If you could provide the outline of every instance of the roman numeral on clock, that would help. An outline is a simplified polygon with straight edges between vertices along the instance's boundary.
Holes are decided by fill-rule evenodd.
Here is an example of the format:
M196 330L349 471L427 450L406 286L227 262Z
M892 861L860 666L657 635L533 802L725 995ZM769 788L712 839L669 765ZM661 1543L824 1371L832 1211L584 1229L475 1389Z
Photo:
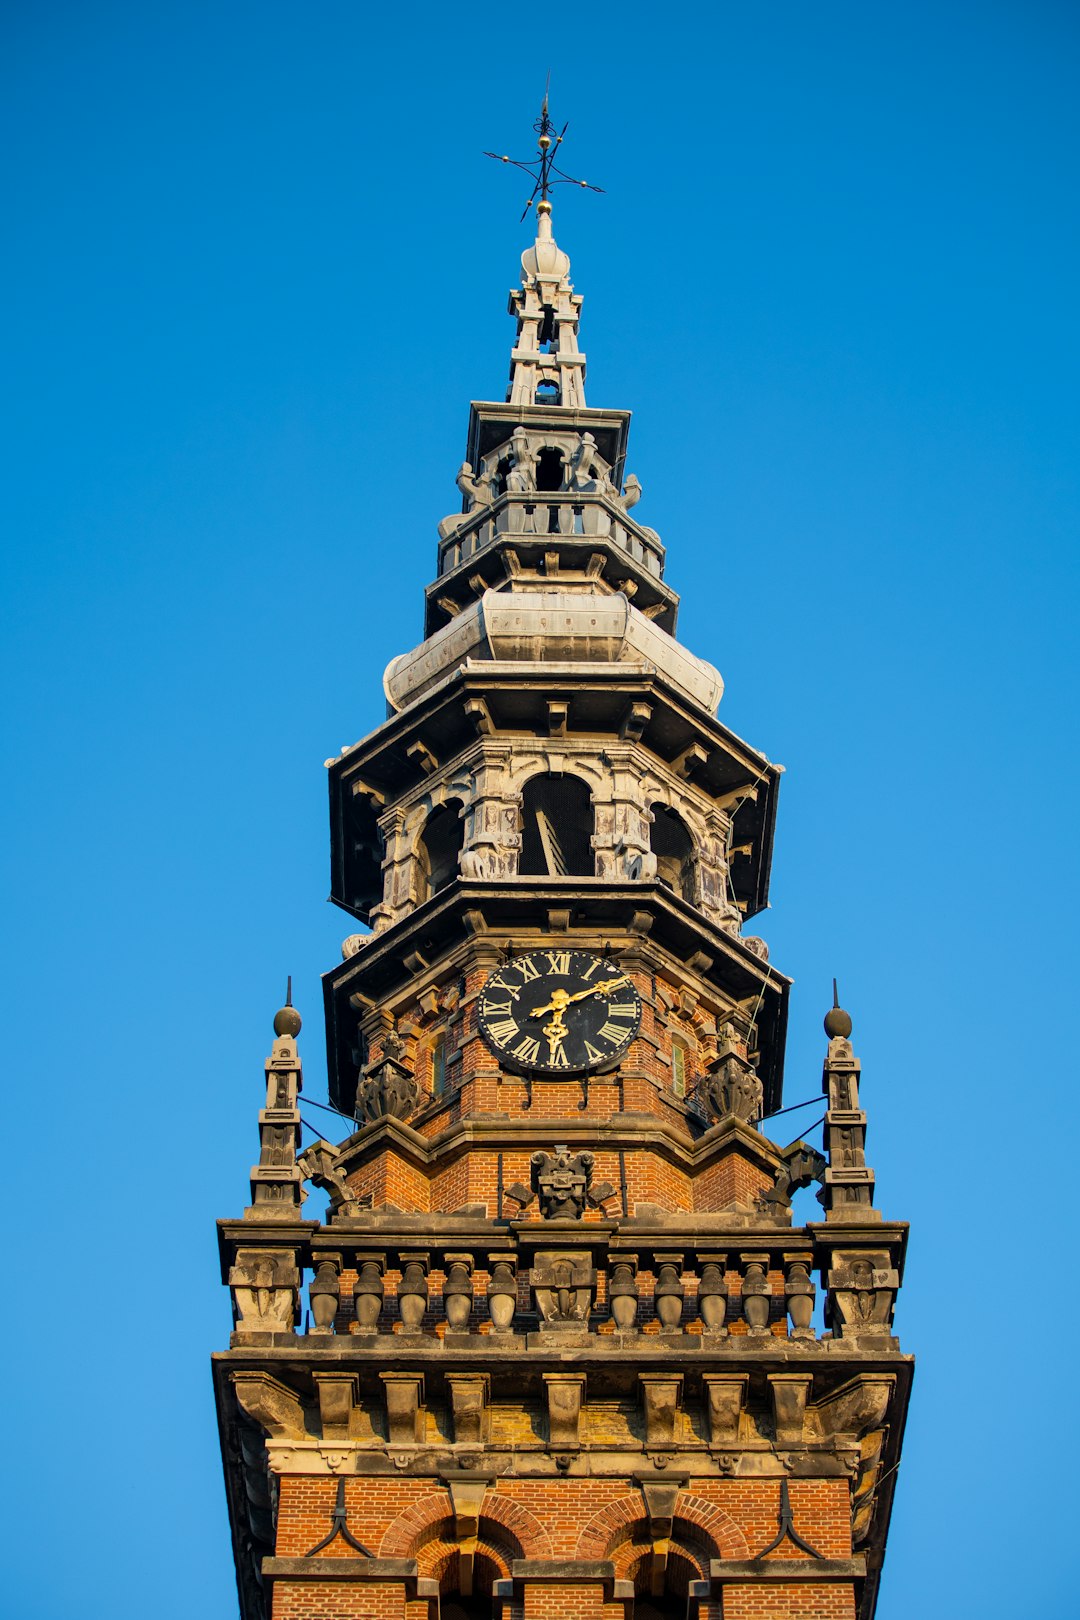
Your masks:
M526 1036L512 1051L512 1056L527 1064L535 1063L540 1058L540 1041Z
M622 1044L628 1033L625 1027L612 1022L610 1018L597 1033L597 1038L608 1040L614 1045Z
M550 952L545 952L550 968L550 972L555 975L569 976L571 955L570 951L562 952Z
M488 1023L488 1030L491 1038L501 1045L506 1045L518 1036L520 1032L515 1022L509 1018L505 1018L493 1023Z

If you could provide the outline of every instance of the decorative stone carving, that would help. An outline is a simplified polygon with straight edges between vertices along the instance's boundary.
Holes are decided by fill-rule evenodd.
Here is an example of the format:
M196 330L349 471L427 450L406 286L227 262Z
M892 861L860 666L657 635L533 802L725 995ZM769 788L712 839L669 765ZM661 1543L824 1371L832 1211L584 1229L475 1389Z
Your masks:
M731 1446L738 1441L741 1415L745 1405L749 1376L745 1373L705 1373L702 1378L706 1391L711 1445L715 1447Z
M767 1333L769 1328L771 1290L768 1279L768 1256L763 1254L743 1254L739 1256L743 1267L742 1292L742 1305L743 1315L751 1335Z
M317 1371L315 1376L323 1440L344 1440L348 1438L351 1416L359 1395L359 1379L355 1373L339 1371Z
M612 1264L608 1287L611 1315L619 1332L628 1332L636 1327L639 1293L636 1277L638 1261L636 1256L620 1255Z
M843 1339L862 1335L886 1335L890 1332L896 1293L899 1286L899 1272L891 1266L888 1251L834 1254L834 1265L828 1274L827 1318L834 1333Z
M336 1163L338 1149L325 1139L319 1139L298 1156L296 1161L305 1179L317 1187L329 1193L331 1217L346 1209L355 1202L353 1190L348 1186L343 1168Z
M553 1154L537 1151L530 1157L532 1187L539 1198L544 1219L581 1219L585 1208L591 1180L594 1157L589 1151L571 1155L565 1145L557 1145Z
M342 1267L342 1255L322 1252L317 1256L315 1274L309 1286L310 1307L315 1326L312 1331L319 1334L332 1335L340 1297L340 1274Z
M684 1376L664 1373L641 1373L638 1378L645 1418L646 1437L645 1442L647 1448L672 1448L675 1442L677 1416Z
M427 1281L429 1258L426 1254L402 1256L402 1276L398 1288L398 1300L399 1314L406 1333L419 1332L427 1308L429 1295Z
M587 1323L595 1278L588 1256L578 1252L562 1253L549 1252L536 1254L536 1263L529 1274L536 1303L545 1326L581 1326Z
M373 938L372 934L361 934L357 933L348 936L342 941L341 952L343 960L348 960L357 955L360 951Z
M567 482L570 489L576 491L614 493L607 467L599 455L594 436L586 431L579 439L569 458L567 469Z
M487 1289L487 1302L490 1319L496 1332L508 1332L512 1326L517 1300L517 1284L515 1268L512 1259L489 1257L490 1274Z
M896 1374L868 1372L858 1374L855 1378L818 1402L816 1406L825 1434L831 1437L850 1435L857 1440L869 1430L880 1427L886 1418L890 1399L896 1383Z
M449 1332L462 1333L467 1332L473 1304L472 1275L473 1266L472 1255L456 1254L447 1254L445 1258L446 1274L443 1290L444 1311Z
M456 1445L481 1446L487 1441L487 1424L490 1378L484 1373L448 1373L447 1380L451 1395L454 1441Z
M548 1442L551 1449L558 1451L578 1450L580 1445L580 1416L586 1381L585 1373L544 1373L543 1378L547 1394L548 1416Z
M381 1256L358 1257L358 1274L353 1290L355 1317L359 1333L364 1335L375 1334L382 1309L384 1289L382 1280L385 1269L385 1258Z
M681 1330L684 1294L681 1284L682 1255L657 1257L658 1271L654 1292L655 1311L663 1332L676 1332Z
M393 1056L384 1054L384 1056L362 1070L356 1096L356 1116L367 1123L388 1115L404 1120L416 1109L423 1095L414 1074Z
M296 1322L300 1276L297 1268L295 1251L288 1249L242 1249L237 1252L236 1261L229 1271L229 1282L237 1316L236 1335L291 1332Z
M637 504L643 493L642 485L636 475L630 474L625 479L622 490L617 497L620 505L627 511Z
M798 1444L802 1441L807 1397L813 1382L812 1374L790 1373L777 1373L767 1375L772 1402L776 1440L782 1444Z
M725 1042L694 1091L696 1099L709 1118L719 1120L732 1115L748 1123L760 1118L763 1099L762 1085L752 1065L739 1054L732 1043Z
M478 475L474 475L472 465L467 461L462 463L455 480L459 489L467 502L467 512L450 514L438 524L439 538L445 541L469 522L474 510L492 505L493 493L491 478L483 471Z
M267 1434L273 1438L300 1438L305 1432L304 1410L301 1402L294 1392L268 1373L259 1371L247 1371L230 1374L230 1378L239 1406Z
M698 1307L705 1332L710 1334L725 1335L727 1331L725 1323L728 1306L728 1290L725 1279L726 1255L704 1261L698 1289Z
M764 1211L778 1216L790 1211L792 1194L815 1180L820 1180L826 1171L827 1160L801 1140L787 1147L780 1155L783 1162L776 1173L773 1187L760 1194L758 1198L759 1207Z
M785 1296L788 1313L791 1321L793 1337L811 1338L815 1337L811 1325L816 1289L809 1275L809 1268L813 1258L810 1254L784 1255L787 1266L785 1281Z
M383 1372L379 1375L384 1387L389 1441L391 1445L417 1445L424 1439L425 1415L423 1410L424 1392L424 1377L421 1373Z
M507 476L506 485L508 493L528 493L536 490L536 470L537 456L523 427L518 425L514 431L509 442L511 465Z

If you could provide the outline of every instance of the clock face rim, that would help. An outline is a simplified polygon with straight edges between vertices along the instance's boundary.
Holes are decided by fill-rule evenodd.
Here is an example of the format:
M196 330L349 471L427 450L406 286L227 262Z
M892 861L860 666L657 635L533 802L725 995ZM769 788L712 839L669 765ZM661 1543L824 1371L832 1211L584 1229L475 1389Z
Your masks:
M615 961L582 947L545 947L522 953L489 974L479 992L477 1017L479 1030L486 1044L503 1066L514 1072L547 1080L572 1080L587 1074L605 1073L619 1065L640 1033L642 1018L642 1003L640 994L629 974ZM500 975L512 971L524 960L540 966L544 958L565 954L599 965L593 970L598 981L609 975L627 981L619 986L621 1003L631 999L634 1006L634 1017L627 1025L627 1034L620 1044L598 1058L554 1067L542 1061L525 1062L505 1046L493 1035L485 1007L486 997ZM523 980L519 992L529 984L540 982L549 990L572 987L576 990L585 982L583 973L563 974L554 972L545 962L535 980ZM525 1033L519 1024L514 1040Z

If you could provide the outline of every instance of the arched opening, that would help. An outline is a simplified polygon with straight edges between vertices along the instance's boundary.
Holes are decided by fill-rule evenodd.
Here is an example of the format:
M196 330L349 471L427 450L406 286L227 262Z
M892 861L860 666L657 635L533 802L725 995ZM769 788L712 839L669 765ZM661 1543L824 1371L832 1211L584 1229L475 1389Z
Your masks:
M635 1598L633 1612L634 1620L685 1620L687 1604L686 1596L674 1596L670 1598Z
M592 876L595 868L591 839L594 828L592 800L587 784L575 776L544 774L529 779L523 791L523 832L520 870L523 875L567 876L571 875Z
M557 382L550 381L543 381L537 385L535 392L535 405L559 405L561 401L561 390Z
M564 462L562 452L553 447L545 447L539 451L536 474L536 484L539 492L553 492L561 490L564 484Z
M454 800L435 809L429 817L418 841L418 855L421 874L421 899L426 899L438 892L457 877L459 857L464 837L464 827L461 817L462 802Z
M492 1597L464 1598L456 1594L442 1598L440 1606L441 1620L491 1620L492 1608Z
M493 498L498 498L505 494L507 486L507 479L511 466L510 457L502 457L498 463L492 479L492 488Z
M651 806L652 822L650 833L650 847L657 860L657 879L686 900L692 901L694 896L693 842L686 826L675 811L661 804Z

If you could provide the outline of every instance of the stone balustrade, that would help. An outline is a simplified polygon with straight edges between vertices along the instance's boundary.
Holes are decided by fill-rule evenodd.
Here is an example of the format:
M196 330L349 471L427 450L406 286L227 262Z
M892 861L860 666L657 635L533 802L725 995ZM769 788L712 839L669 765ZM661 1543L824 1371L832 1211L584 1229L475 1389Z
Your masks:
M664 548L655 533L631 520L614 496L607 497L573 491L534 492L505 495L491 505L476 508L439 547L438 572L441 579L488 547L497 537L512 536L528 539L552 535L583 539L609 539L657 579L663 575Z

